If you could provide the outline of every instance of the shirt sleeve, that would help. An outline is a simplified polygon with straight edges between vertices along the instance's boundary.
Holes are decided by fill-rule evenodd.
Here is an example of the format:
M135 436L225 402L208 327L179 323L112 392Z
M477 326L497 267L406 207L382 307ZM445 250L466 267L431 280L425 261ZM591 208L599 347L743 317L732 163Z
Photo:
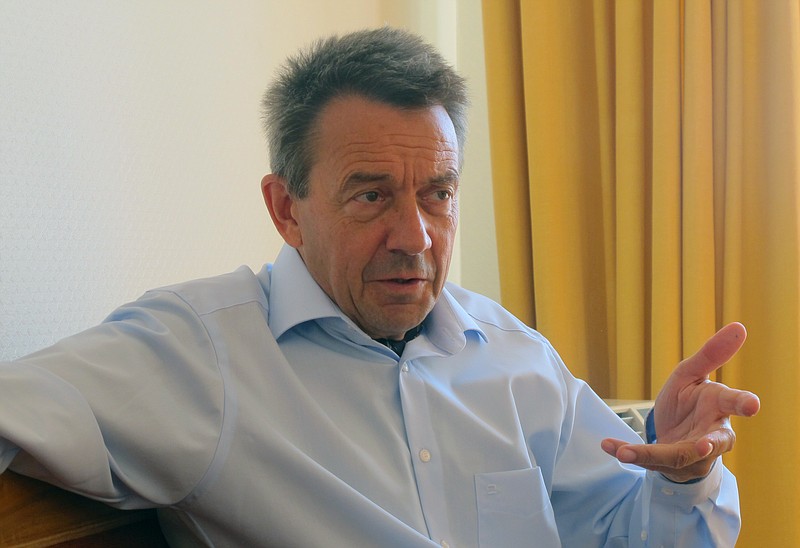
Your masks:
M0 471L10 466L14 470L121 508L173 505L184 498L202 478L211 461L220 433L224 392L213 346L201 318L176 294L162 291L147 293L142 299L118 309L101 325L63 340L51 347L14 362L0 363Z
M646 475L645 491L649 494L649 505L642 504L640 518L636 513L634 524L641 524L639 538L630 546L708 546L729 547L735 545L740 527L738 491L735 477L718 461L708 477L694 484L676 484L666 479L659 473L648 471Z
M567 412L562 429L561 442L554 472L551 498L563 546L649 547L734 546L740 527L738 493L735 478L719 461L709 475L701 481L689 484L675 484L657 473L621 463L600 450L600 441L607 437L627 439L634 443L643 442L583 381L575 380L559 361L566 382Z

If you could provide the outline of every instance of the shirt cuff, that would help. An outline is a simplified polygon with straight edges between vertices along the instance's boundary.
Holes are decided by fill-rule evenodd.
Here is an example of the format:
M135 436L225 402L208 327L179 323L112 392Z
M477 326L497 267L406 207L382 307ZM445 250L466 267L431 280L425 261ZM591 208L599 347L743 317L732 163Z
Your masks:
M645 421L645 425L646 443L651 444L656 443L657 439L654 421L654 407L650 409Z
M710 498L718 488L722 480L723 466L717 464L721 457L717 457L708 475L685 483L675 483L657 472L651 471L646 472L653 482L653 500L658 503L672 505L687 509L694 507Z

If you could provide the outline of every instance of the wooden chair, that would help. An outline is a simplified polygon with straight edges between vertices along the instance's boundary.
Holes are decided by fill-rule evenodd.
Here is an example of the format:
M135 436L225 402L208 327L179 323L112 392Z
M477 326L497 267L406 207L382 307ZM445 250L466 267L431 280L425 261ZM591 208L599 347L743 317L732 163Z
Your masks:
M159 548L168 546L159 528L155 512L151 510L135 511L125 511L114 509L103 504L68 492L38 481L5 471L0 477L0 547L63 547L115 548L138 547Z

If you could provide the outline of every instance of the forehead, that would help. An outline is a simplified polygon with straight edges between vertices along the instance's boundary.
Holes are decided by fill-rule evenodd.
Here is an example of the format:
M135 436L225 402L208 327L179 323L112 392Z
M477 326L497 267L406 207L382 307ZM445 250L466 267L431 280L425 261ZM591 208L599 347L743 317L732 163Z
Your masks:
M321 112L315 128L315 165L325 164L325 169L347 170L348 165L356 163L386 163L409 162L424 165L435 171L457 171L459 162L459 152L454 126L445 109L439 105L421 108L405 109L357 96L344 96L332 100Z

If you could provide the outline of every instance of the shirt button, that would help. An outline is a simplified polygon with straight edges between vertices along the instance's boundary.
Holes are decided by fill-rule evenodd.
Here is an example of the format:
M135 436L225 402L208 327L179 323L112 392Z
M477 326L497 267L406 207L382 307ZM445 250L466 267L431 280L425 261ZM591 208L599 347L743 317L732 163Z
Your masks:
M420 460L424 463L428 463L431 459L431 454L429 450L425 449L421 449L419 452L419 456Z
M640 537L642 541L646 541L648 537L648 532L643 530L641 533Z
M661 488L661 492L665 495L670 496L674 495L674 491L670 488L666 487Z
M449 548L449 546L450 546L448 542L444 540L443 539L440 543L440 546L443 548Z
M409 370L409 368L407 364L403 364L401 368L401 371L405 373L407 373Z

